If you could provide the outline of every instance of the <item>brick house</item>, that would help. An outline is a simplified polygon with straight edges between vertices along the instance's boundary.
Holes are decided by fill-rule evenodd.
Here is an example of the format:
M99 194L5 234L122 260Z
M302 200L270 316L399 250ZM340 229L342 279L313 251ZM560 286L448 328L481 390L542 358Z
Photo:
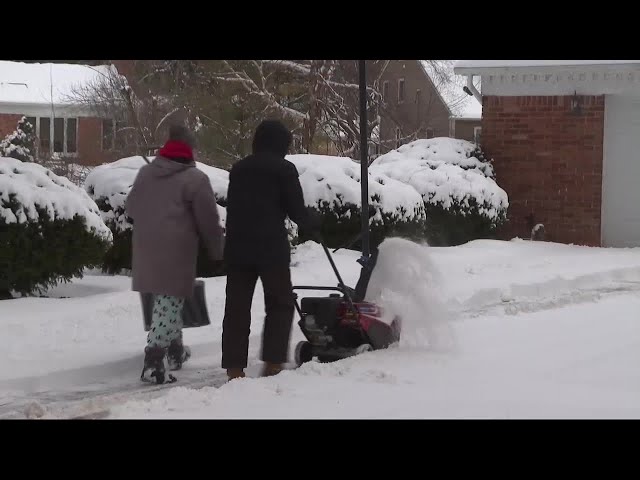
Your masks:
M454 71L472 80L474 76L481 76L482 94L473 92L482 102L482 147L494 160L498 182L508 193L510 202L508 227L502 232L506 239L513 236L528 237L534 224L544 223L547 240L596 246L617 247L640 246L640 89L640 60L533 60L467 61L457 62Z
M421 60L389 60L387 61L367 62L368 76L377 76L380 69L384 69L380 79L380 88L386 108L386 116L382 116L380 123L379 136L383 147L376 153L383 154L417 138L445 137L450 135L450 124L451 112L447 103L443 98L433 82ZM411 135L415 137L406 138Z
M450 131L449 136L453 138L466 140L477 144L481 144L482 120L482 106L480 102L473 98L465 104L460 116L452 116L450 122Z
M82 165L96 165L119 158L118 145L113 133L114 125L112 120L99 118L87 106L79 105L72 99L77 88L88 85L107 73L111 66L90 66L75 64L46 64L0 61L0 139L13 132L22 116L26 116L35 128L37 137L35 154L41 159L48 159L54 154Z

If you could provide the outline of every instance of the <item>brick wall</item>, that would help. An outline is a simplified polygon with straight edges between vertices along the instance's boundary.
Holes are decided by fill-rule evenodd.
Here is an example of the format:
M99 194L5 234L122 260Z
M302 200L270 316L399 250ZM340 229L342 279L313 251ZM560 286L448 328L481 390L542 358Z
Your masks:
M7 135L15 131L18 123L22 117L22 115L10 114L0 114L0 140L3 139Z
M114 153L102 151L102 120L98 118L80 118L78 125L78 163L89 166L94 166L109 162L116 160L121 157Z
M604 96L580 96L582 112L578 115L571 113L571 96L519 97L502 97L490 96L483 98L482 147L494 161L498 183L509 195L509 223L500 233L503 238L520 237L529 238L532 224L544 223L546 232L546 239L551 241L589 245L600 245L604 112Z
M78 119L78 155L77 162L83 165L92 166L99 165L106 162L110 162L122 157L123 155L117 152L102 152L102 128L101 124L102 120L97 118L87 118L83 117ZM4 114L0 114L0 139L13 132L16 128L18 122L24 115Z

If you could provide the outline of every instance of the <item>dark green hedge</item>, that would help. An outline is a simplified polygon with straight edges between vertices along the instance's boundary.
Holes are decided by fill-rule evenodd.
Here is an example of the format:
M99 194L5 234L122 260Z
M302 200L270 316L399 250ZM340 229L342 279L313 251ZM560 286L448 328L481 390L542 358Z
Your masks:
M52 220L47 211L36 206L39 217L38 221L29 221L25 223L6 223L0 218L0 294L0 298L10 298L10 292L15 291L24 295L41 292L62 282L68 282L74 277L81 277L84 269L100 266L109 244L97 235L87 231L84 218L77 216L69 220ZM11 209L15 213L20 209L20 205L13 194L9 196L9 202L0 201L2 207Z
M322 218L320 233L329 248L338 248L351 244L353 249L359 249L361 245L359 240L352 244L361 231L361 222L360 207L351 204L343 205L337 208L326 202L320 202L314 209ZM399 213L401 215L382 214L382 222L374 222L370 224L370 238L371 246L375 248L388 236L400 236L417 240L424 238L424 220L409 221L402 219L405 212L403 208ZM313 239L304 232L297 238L296 243L302 243ZM376 209L370 204L369 213L370 218L375 215Z
M506 210L501 212L497 221L491 220L485 216L480 214L474 204L471 200L471 208L463 208L455 206L447 210L439 206L425 203L427 218L425 226L425 238L430 246L451 246L460 245L476 239L491 239L495 238L497 228L506 221Z

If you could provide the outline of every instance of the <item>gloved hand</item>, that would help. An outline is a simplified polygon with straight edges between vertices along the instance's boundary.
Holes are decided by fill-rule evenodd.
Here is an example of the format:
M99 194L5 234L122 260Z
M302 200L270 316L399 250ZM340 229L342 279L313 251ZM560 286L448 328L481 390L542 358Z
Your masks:
M322 219L320 214L315 210L311 208L307 208L307 220L305 224L299 226L299 237L309 238L319 242L321 241L321 237L320 233L321 231Z

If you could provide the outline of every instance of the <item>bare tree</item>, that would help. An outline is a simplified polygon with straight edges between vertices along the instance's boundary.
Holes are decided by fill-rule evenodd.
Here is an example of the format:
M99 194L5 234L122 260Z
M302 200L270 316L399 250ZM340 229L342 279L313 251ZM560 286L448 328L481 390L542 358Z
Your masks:
M158 144L168 120L180 117L199 132L199 154L205 162L225 166L249 153L252 132L263 118L276 116L286 122L300 142L298 152L312 152L320 140L333 142L340 154L358 158L360 131L357 60L144 60L136 62L133 76L129 75L128 81L114 71L97 82L73 93L77 100L92 107L100 116L117 119L118 133L133 133L138 122L143 135L131 136L132 149L140 150ZM367 86L367 135L370 141L383 116L398 125L392 111L384 104L380 90L380 80L389 61L370 61ZM452 76L440 61L433 61L436 77L445 84ZM404 138L416 137L417 131L403 132Z
M453 69L454 60L424 60L423 63L439 92L448 104L453 115L460 115L468 103L478 101L463 92L463 88L466 82L464 78L454 74ZM476 83L476 89L480 83Z

